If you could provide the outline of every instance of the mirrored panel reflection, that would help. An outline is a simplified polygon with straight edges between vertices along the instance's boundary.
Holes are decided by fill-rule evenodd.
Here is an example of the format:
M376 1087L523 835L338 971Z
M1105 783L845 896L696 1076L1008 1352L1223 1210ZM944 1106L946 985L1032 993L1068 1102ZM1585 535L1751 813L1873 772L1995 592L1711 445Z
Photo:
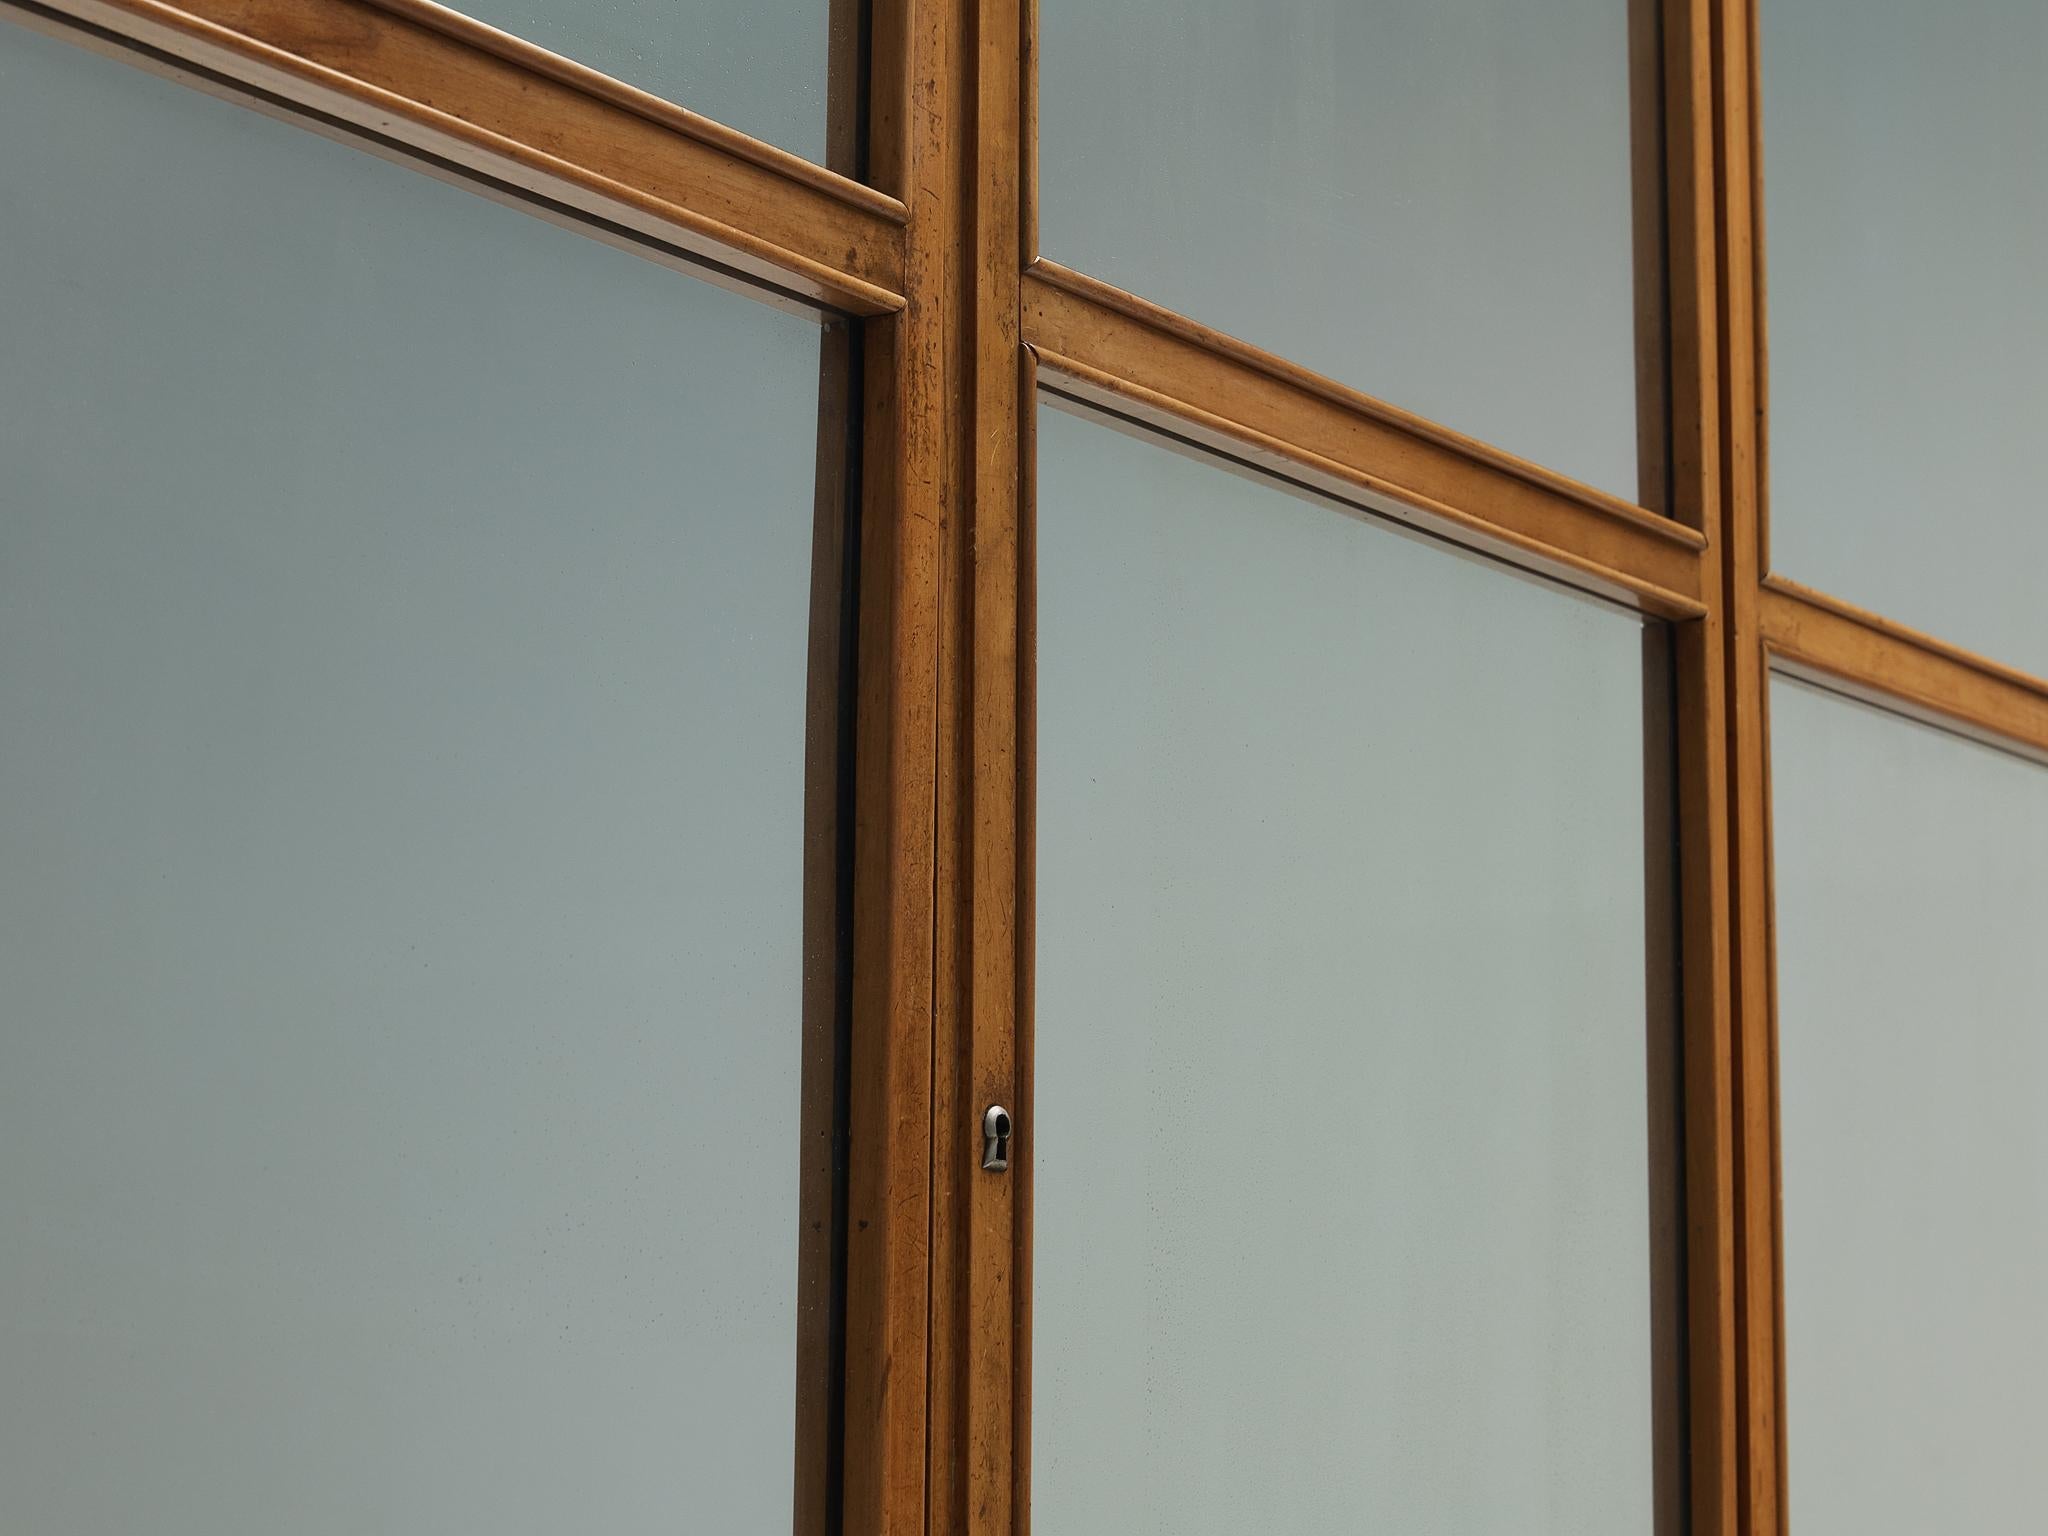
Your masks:
M2048 1115L2048 768L1783 679L1771 691L1788 1485L1792 1529L1907 1536L1934 1530L2021 1530L2040 1526L2045 1507L2035 1466L2048 1434L2048 1312Z
M2048 111L2048 10L2032 0L1959 0L1939 6L1856 0L1767 0L1758 7L1768 259L1771 567L1784 575L2030 672L2048 675L2048 532L2038 463L2048 409Z
M1660 298L1655 7L1629 0L1308 0L1272 7L1227 0L1040 0L1039 17L1041 251L1046 256L1392 403L1629 500L1663 505Z
M1108 426L1041 408L1038 439L1037 934L1033 1122L1033 1529L1233 1536L1251 1530L1632 1536L1678 1528L1676 1099L1662 637L1637 619Z
M0 1529L50 1536L789 1531L796 1385L806 670L819 327L304 131L0 20L0 978Z

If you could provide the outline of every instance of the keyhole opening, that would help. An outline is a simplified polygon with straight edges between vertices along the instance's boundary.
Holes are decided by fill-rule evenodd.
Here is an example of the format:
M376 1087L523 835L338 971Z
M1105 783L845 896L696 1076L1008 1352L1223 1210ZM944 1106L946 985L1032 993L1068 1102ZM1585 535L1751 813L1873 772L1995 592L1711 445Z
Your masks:
M988 1107L983 1119L984 1147L981 1167L985 1170L997 1172L1006 1171L1009 1160L1009 1141L1011 1133L1011 1118L1007 1110L999 1105Z

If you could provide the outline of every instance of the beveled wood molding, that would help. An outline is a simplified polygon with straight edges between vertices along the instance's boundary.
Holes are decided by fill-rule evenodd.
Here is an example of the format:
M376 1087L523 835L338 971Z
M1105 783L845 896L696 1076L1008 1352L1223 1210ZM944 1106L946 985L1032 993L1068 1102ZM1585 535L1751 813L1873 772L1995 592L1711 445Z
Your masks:
M1708 0L1664 0L1662 118L1669 487L1665 511L1708 539L1703 591L1711 611L1700 620L1674 626L1672 725L1675 749L1685 1187L1689 1519L1671 1525L1699 1536L1737 1536L1741 1467L1735 1094L1734 881L1725 597L1726 501L1721 473L1720 229L1713 13Z
M2048 682L1992 661L1786 579L1773 575L1762 584L1761 635L1775 670L1812 679L1875 704L2048 763Z
M963 237L963 136L955 131L962 48L951 5L932 0L872 0L867 155L877 177L920 211L903 227L902 310L860 327L863 366L854 850L852 1073L846 1290L845 1452L840 1530L844 1536L923 1536L940 1526L927 1512L945 1493L929 1449L951 1424L956 1353L932 1323L954 1269L938 1212L938 1138L959 1097L938 1030L954 928L940 901L943 865L955 848L943 774L949 548L961 408L954 257Z
M892 198L424 0L0 0L13 9L74 22L98 37L197 70L442 162L457 170L807 300L865 316L901 309L906 210Z
M749 160L788 179L805 182L840 200L863 205L895 223L907 222L907 210L899 200L812 161L542 47L433 0L365 0L372 7L430 28L522 67L526 72L546 76L742 159Z
M1717 264L1720 238L1716 179L1712 25L1708 0L1666 0L1662 27L1664 46L1665 239L1669 346L1670 500L1666 509L1678 522L1719 540L1724 498L1720 470L1720 354Z
M1065 394L1257 465L1331 495L1664 618L1695 618L1706 612L1707 544L1702 534L1385 404L1056 264L1040 260L1023 275L1022 339L1038 355L1041 380Z
M1766 659L1759 635L1759 474L1761 330L1756 317L1757 231L1754 26L1748 0L1713 0L1709 7L1712 96L1709 117L1715 168L1720 524L1722 597L1716 609L1725 642L1725 737L1730 855L1730 943L1736 1283L1732 1370L1736 1394L1736 1529L1744 1536L1782 1536L1784 1508L1782 1302L1776 1080Z

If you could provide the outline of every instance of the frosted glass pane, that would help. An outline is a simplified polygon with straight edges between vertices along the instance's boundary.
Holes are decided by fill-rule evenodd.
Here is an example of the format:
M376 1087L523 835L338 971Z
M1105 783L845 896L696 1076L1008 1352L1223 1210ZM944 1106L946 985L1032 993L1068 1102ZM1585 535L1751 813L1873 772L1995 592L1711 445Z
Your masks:
M1038 900L1034 1115L1033 1529L1233 1536L1249 1531L1643 1535L1654 1528L1653 1437L1670 1404L1656 1390L1655 1338L1675 1339L1675 1314L1653 1308L1653 1186L1651 1117L1670 1108L1668 973L1646 958L1669 934L1664 892L1646 872L1645 632L1639 621L1093 423L1043 411L1039 442Z
M857 26L857 6L846 0L528 0L459 0L454 9L822 165L828 158L828 62L834 34Z
M1639 494L1631 149L1630 0L1300 0L1272 7L1233 0L1040 0L1041 244L1046 255L1356 387L1632 500Z
M2048 517L2042 514L2038 445L2048 406L2048 111L2048 9L2033 0L1961 0L1933 7L1899 0L1765 0L1760 9L1769 272L1772 566L1782 573L2015 665L2048 674Z
M1880 1536L2043 1529L2048 1511L2037 1468L2048 1433L2048 1310L2048 1027L2048 770L1789 681L1776 683L1771 696L1778 980L1789 1503L1793 1530Z
M49 1536L229 1536L789 1530L795 1368L804 687L819 329L381 160L5 23L0 28L0 977L0 1528Z

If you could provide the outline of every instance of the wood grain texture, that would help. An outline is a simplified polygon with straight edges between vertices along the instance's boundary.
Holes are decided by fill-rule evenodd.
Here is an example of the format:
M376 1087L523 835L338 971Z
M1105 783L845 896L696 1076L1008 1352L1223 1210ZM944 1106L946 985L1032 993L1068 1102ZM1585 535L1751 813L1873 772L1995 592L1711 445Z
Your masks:
M1020 518L1025 399L1018 322L1023 222L1022 135L1025 9L1020 0L954 0L959 52L959 140L969 146L970 162L959 188L966 263L958 310L959 498L945 531L951 589L942 644L940 791L942 810L937 901L944 954L936 996L939 1075L958 1088L936 1131L935 1249L947 1263L934 1287L934 1356L946 1356L948 1407L934 1413L931 1531L1010 1536L1022 1515L1017 1479L1019 1186L1033 1129L1018 1101L1017 1049L1020 975ZM979 1168L981 1115L992 1103L1009 1107L1015 1127L1008 1173Z
M866 387L860 567L859 677L856 730L854 934L847 1277L844 1529L852 1536L906 1536L923 1530L932 1082L933 803L940 477L929 462L937 380L925 327L908 316L869 323L864 341Z
M1019 507L1023 356L1019 328L1022 251L1022 0L974 0L974 134L971 471L967 540L971 553L967 891L971 1119L989 1103L1016 1107L1020 797L1019 714ZM1022 1127L1012 1144L1012 1174L974 1171L969 1183L966 1435L968 1503L959 1528L973 1536L1010 1536L1021 1510L1015 1485L1018 1265L1015 1164L1027 1155L1029 1127Z
M846 639L850 616L849 433L853 423L853 333L843 322L822 331L806 682L804 797L801 1145L797 1231L794 1536L826 1536L841 1445L838 1413L843 1355L838 1289L843 1258L845 1213L839 1172L844 1154L841 1056L844 993L848 848L843 843L841 788L850 773L851 715L846 685L852 674Z
M1038 356L1041 378L1071 395L1375 511L1662 617L1691 619L1705 612L1705 540L1699 533L1385 405L1049 262L1039 261L1023 277L1022 335Z
M1670 462L1673 353L1670 345L1671 271L1666 190L1667 170L1663 33L1667 24L1668 0L1627 0L1631 174L1631 213L1634 286L1633 308L1636 372L1637 499L1644 509L1668 513L1672 497Z
M862 380L846 1243L843 1529L855 1536L1028 1533L1032 926L1032 401L1035 384L1672 622L1676 763L1690 1523L1699 1536L1778 1536L1785 1480L1767 676L1776 668L2048 762L2048 683L1768 573L1767 348L1754 0L1631 0L1641 507L1635 507L1036 257L1035 12L1028 0L874 0L865 147L836 115L830 159L849 172L865 152L873 187L807 162L426 0L0 0L287 111L589 228L861 317ZM822 1446L829 1393L815 1371L822 1314L801 1323L800 1442ZM804 1183L801 1291L812 1306L829 1265L814 1229L830 1170L815 1154ZM829 824L824 653L814 645L809 822ZM979 1112L999 1100L1018 1117L1011 1174L977 1169ZM820 1530L829 1493L821 1468L799 1481L798 1531ZM834 898L815 860L805 875L813 929ZM814 975L805 996L812 1050L831 1013ZM860 57L837 29L836 92ZM804 1085L813 1137L827 1084Z
M1718 233L1713 38L1709 0L1666 0L1662 31L1664 70L1666 253L1670 364L1669 425L1670 515L1718 543L1722 495L1720 467L1719 324L1716 272ZM1720 573L1715 561L1707 587L1718 597Z
M1018 876L1018 992L1016 996L1016 1108L1021 1125L1036 1126L1036 1000L1038 996L1038 359L1024 343L1024 284L1021 277L1038 259L1038 0L1023 0L1018 159L1023 168L1018 193L1018 475ZM1030 1536L1030 1445L1032 1441L1032 1257L1037 1156L1026 1140L1016 1163L1016 1336L1014 1347L1012 1474L1018 1536Z
M1678 854L1675 669L1670 625L1642 625L1643 863L1645 1074L1650 1331L1651 1511L1649 1536L1682 1536L1693 1528L1688 1502L1690 1452L1687 1389L1690 1338L1687 1316L1684 1061L1679 950L1681 889Z
M2048 761L2048 681L2001 665L1777 576L1766 581L1760 602L1760 631L1775 669L1808 678L1873 703L2038 760Z
M476 177L801 297L861 315L901 308L906 213L899 201L423 0L38 0L38 8L435 159Z
M1730 855L1725 717L1725 644L1718 614L1674 626L1683 1102L1688 1360L1688 1421L1690 1505L1693 1536L1737 1536L1739 1469L1733 1102Z
M1020 349L1018 624L1019 645L1018 738L1017 967L1015 1094L1021 1124L1035 1125L1036 745L1036 527L1036 368L1030 352ZM1028 1139L1014 1165L1017 1244L1013 1399L1016 1519L1017 1536L1029 1536L1032 1409L1032 1308L1035 1158Z
M1770 387L1764 146L1764 131L1756 0L1718 0L1739 13L1746 41L1744 51L1749 80L1746 130L1748 222L1751 241L1748 266L1750 293L1749 335L1752 352L1753 434L1756 566L1760 577L1769 577L1771 570Z
M911 230L919 260L909 310L929 332L932 369L930 467L939 564L934 715L935 761L934 936L931 1038L930 1297L925 1326L929 1356L924 1503L919 1530L958 1532L966 1500L969 1372L965 1321L969 1291L969 1202L979 1149L972 1098L969 996L972 952L967 906L970 796L965 764L971 672L966 614L972 583L968 526L972 454L971 206L973 37L970 14L958 0L891 0L889 11L912 31L911 57L916 70L908 107L919 131L904 144L903 197L915 210ZM877 143L878 166L895 156Z
M932 1084L931 1046L934 730L938 574L936 478L924 475L914 419L928 412L932 385L909 383L922 364L917 326L903 318L871 322L864 340L867 395L862 502L856 736L852 1019L846 1313L844 1530L851 1536L905 1536L923 1531Z
M1039 245L1039 15L1038 0L1021 0L1018 68L1019 163L1016 283L1009 290L1017 321L1010 335L1017 370L1016 619L1016 970L1013 1089L1020 1125L1035 1128L1036 746L1037 372L1035 355L1022 344L1023 275L1037 260ZM1015 1234L1011 1356L1012 1480L1015 1536L1029 1536L1031 1524L1032 1350L1035 1155L1033 1138L1025 1137L1013 1162Z
M1039 217L1039 69L1040 45L1038 0L1022 0L1021 91L1020 141L1017 151L1020 167L1020 266L1027 270L1038 261L1040 252Z
M1779 1185L1777 1174L1775 1034L1772 1010L1766 660L1759 628L1760 502L1758 372L1761 365L1760 336L1753 304L1756 280L1753 15L1745 0L1715 6L1714 74L1718 225L1717 282L1721 304L1722 538L1730 853L1732 877L1730 944L1734 1037L1735 1190L1737 1230L1738 1525L1746 1536L1775 1536L1782 1526L1781 1289L1778 1281Z
M929 1325L944 1274L935 1246L934 1127L948 1103L948 1078L935 1069L934 996L945 936L939 924L941 609L945 588L944 534L958 477L957 332L959 166L946 99L957 75L956 41L946 0L874 0L870 13L869 165L878 185L925 212L906 226L902 311L863 326L864 375L854 927L853 1088L847 1290L846 1449L843 1500L844 1536L925 1536L928 1504L928 1449L939 1430L946 1370Z
M845 1275L850 1068L852 846L846 811L852 778L856 538L859 446L858 337L854 323L841 321L824 326L821 334L811 582L812 599L806 687L802 1134L798 1223L797 1352L792 1536L835 1536L840 1528L844 1462ZM827 97L828 154L836 167L851 172L860 163L864 93L858 7L854 0L831 0Z
M1670 364L1670 509L1675 518L1705 535L1711 557L1707 577L1708 613L1674 628L1686 1236L1690 1527L1695 1536L1735 1536L1738 1526L1739 1457L1733 1114L1733 1027L1726 647L1723 617L1720 336L1713 32L1708 0L1667 0L1663 15L1666 242Z

